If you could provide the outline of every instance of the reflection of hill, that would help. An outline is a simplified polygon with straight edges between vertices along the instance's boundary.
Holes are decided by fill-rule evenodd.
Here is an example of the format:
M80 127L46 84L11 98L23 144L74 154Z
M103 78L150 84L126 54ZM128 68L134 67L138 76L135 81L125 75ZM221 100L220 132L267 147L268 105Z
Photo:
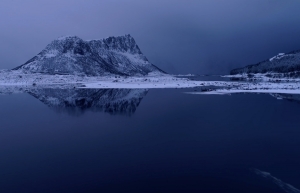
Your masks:
M66 89L55 89L48 88L44 89L33 89L27 92L45 104L50 107L55 108L59 110L66 110L70 112L74 112L83 111L89 109L95 111L102 111L107 112L111 114L133 114L144 96L147 94L148 90L144 89Z
M278 99L283 99L288 100L294 102L300 103L300 94L272 94L270 95Z
M29 94L33 96L48 106L57 110L67 112L71 114L76 114L84 112L85 110L100 111L106 112L112 114L125 114L129 115L133 114L136 110L141 101L146 95L148 91L147 89L88 89L66 88L44 88L34 87L0 87L0 94L9 94L20 93L24 92Z

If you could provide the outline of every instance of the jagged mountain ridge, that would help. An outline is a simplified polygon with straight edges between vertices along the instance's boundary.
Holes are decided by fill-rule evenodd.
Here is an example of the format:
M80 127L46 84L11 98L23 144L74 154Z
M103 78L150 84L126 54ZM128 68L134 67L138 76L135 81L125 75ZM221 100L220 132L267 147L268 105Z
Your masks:
M287 54L281 53L267 60L258 63L253 65L249 65L245 67L231 70L230 73L231 75L247 73L265 73L269 72L280 73L292 73L300 71L300 50L296 51L293 51Z
M48 44L44 50L21 66L15 68L12 70L22 70L26 72L36 73L59 74L81 74L94 76L107 74L130 75L145 75L151 72L164 73L159 68L149 62L147 58L143 55L135 41L130 35L124 35L126 36L112 37L96 40L85 41L76 36L72 36L62 37L55 40Z
M142 99L147 95L148 91L147 89L63 89L41 88L27 90L29 91L26 92L36 98L49 107L55 109L72 113L77 112L83 112L86 110L101 111L106 112L112 114L125 114L130 115L134 113L139 105Z

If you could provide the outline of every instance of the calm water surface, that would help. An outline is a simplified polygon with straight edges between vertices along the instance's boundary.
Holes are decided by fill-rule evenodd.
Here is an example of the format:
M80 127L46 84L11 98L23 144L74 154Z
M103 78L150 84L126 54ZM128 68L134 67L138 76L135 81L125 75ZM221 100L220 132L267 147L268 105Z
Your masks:
M300 189L300 118L300 103L284 100L279 100L267 94L242 94L218 96L206 95L191 95L183 93L195 89L153 89L148 91L142 90L138 100L130 101L111 90L87 100L82 93L74 104L55 100L57 90L46 91L41 90L31 93L0 95L0 192L193 192L285 192L274 181L255 174L253 168L269 172L277 178ZM110 100L113 94L114 104L105 103L95 104L93 100ZM45 100L45 96L51 96L51 100ZM123 97L118 104L118 97Z

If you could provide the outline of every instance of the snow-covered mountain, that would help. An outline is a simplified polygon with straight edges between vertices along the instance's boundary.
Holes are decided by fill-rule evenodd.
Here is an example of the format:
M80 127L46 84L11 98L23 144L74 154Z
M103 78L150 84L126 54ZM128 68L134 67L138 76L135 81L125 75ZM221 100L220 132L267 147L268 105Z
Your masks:
M55 40L48 44L44 50L21 66L15 68L12 70L22 70L26 72L54 74L80 74L93 76L109 74L126 75L145 75L151 72L164 73L159 68L149 62L147 58L143 55L135 41L130 35L124 35L126 36L110 37L105 39L85 41L76 36L72 36L62 37Z
M33 96L48 106L57 110L62 111L68 112L72 114L85 111L86 110L101 111L106 112L112 114L125 114L130 115L134 113L139 105L141 101L146 95L149 91L146 89L63 89L41 88L27 90L27 93Z
M285 73L290 76L300 76L300 50L298 51L294 51L286 54L282 53L280 53L277 55L269 59L253 65L249 65L245 67L231 70L230 74L233 75L237 74L250 73L265 73L269 72L278 73Z

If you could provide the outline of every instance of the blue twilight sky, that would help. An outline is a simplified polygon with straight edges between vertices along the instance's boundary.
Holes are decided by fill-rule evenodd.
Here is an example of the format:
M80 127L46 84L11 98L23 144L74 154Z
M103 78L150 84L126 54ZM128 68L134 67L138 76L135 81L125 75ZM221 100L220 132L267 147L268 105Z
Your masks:
M300 49L300 0L184 0L75 0L0 0L0 68L12 68L25 62L38 53L49 43L54 39L63 35L76 35L84 39L99 39L104 37L131 34L135 39L143 52L151 62L170 73L190 73L209 74L228 73L230 69L258 62L271 57L279 52L287 52Z

